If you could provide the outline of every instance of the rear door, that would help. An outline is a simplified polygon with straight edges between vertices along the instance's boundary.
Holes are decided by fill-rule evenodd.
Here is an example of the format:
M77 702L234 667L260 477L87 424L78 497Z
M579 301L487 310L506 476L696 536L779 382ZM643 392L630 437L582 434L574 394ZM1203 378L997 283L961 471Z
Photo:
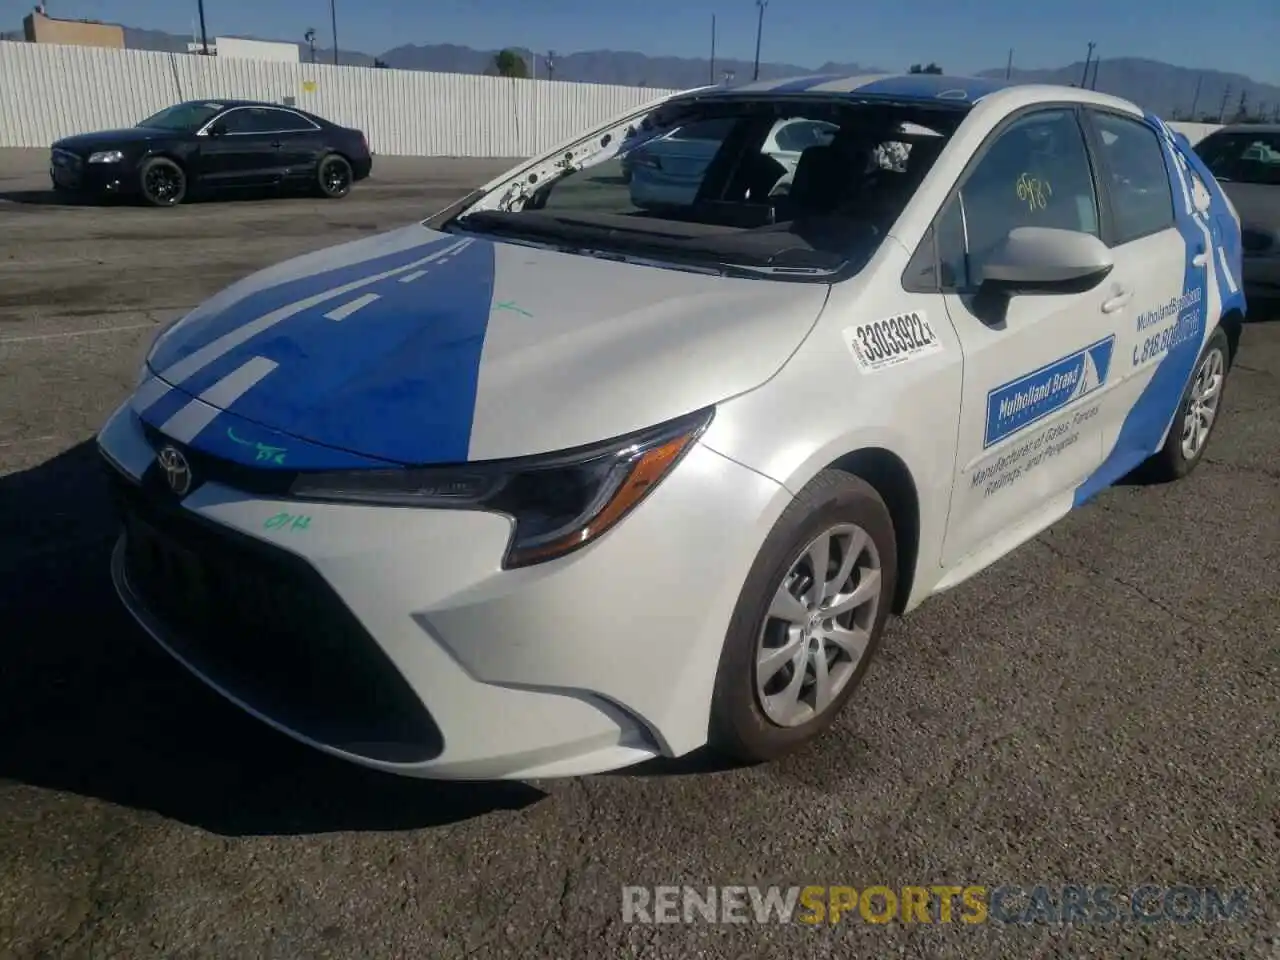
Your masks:
M1202 343L1208 299L1205 288L1207 261L1202 237L1191 251L1176 222L1170 163L1158 133L1140 117L1090 107L1084 112L1107 211L1105 237L1116 265L1109 280L1121 304L1113 313L1116 339L1112 375L1112 401L1102 408L1101 430L1104 462L1076 494L1079 503L1127 474L1159 447L1180 400L1188 373Z
M318 159L325 145L324 133L319 126L300 114L286 109L270 109L267 121L274 129L266 132L274 134L273 143L277 144L275 157L276 173L281 178L293 180L309 179L314 176Z
M1101 235L1101 214L1083 128L1074 105L1020 112L994 131L977 155L936 224L945 306L959 338L964 358L964 378L952 499L942 563L949 567L978 552L1005 551L1066 511L1074 488L1097 469L1102 459L1101 425L1112 417L1106 410L1115 348L1116 310L1123 309L1122 296L1109 280L1089 291L1014 296L995 306L978 295L985 261L1015 227L1043 226Z

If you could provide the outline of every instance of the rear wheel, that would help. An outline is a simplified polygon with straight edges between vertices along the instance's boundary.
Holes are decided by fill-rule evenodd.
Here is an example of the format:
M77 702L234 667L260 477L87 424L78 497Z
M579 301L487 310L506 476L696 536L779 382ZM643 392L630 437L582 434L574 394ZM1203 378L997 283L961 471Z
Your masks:
M750 571L731 620L717 676L712 709L711 746L744 761L755 762L776 758L815 738L829 726L861 680L879 644L896 585L896 540L890 513L876 491L862 479L832 469L819 474L792 502L771 532Z
M354 179L351 165L343 156L331 154L322 159L318 167L317 174L318 185L321 195L331 199L338 199L346 196L350 191Z
M1181 479L1193 471L1205 454L1212 431L1218 420L1229 364L1229 342L1225 333L1219 326L1210 337L1199 358L1186 388L1163 448L1150 458L1144 466L1150 478L1156 482Z
M143 164L139 172L141 193L145 201L153 206L164 207L176 206L182 202L186 195L187 183L185 172L176 162L164 157L151 157Z

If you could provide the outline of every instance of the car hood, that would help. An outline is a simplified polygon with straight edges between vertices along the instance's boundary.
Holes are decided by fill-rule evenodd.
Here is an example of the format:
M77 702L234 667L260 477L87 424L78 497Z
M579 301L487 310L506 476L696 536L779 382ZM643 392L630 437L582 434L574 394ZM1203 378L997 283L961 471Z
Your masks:
M398 464L456 463L552 452L627 434L711 405L762 384L777 372L813 327L827 298L828 285L734 278L613 261L469 236L442 234L418 225L298 258L243 280L202 305L158 338L147 361L151 378L136 394L134 408L161 434L222 457L262 461L261 447L291 451L287 457L266 456L269 465L322 470L356 456Z
M144 142L171 137L173 132L152 128L133 127L116 130L99 131L68 137L55 142L52 147L78 152L115 147L127 143Z

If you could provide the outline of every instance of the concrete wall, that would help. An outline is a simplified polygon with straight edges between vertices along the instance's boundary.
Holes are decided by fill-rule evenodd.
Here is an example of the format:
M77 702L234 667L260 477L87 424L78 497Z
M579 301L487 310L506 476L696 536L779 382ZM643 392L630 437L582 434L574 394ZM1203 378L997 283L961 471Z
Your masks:
M123 29L120 25L85 21L52 19L33 12L24 17L23 24L27 43L71 45L123 49L125 45ZM0 90L7 89L0 85Z
M190 99L240 98L279 102L292 98L298 107L365 131L376 154L409 156L510 157L537 155L617 114L677 91L645 88L354 67L73 46L0 42L0 147L46 147L55 140L73 134L127 126L174 103ZM1199 124L1175 124L1195 142L1211 127Z
M299 63L290 63L140 51L0 42L0 146L41 147L70 134L129 125L173 103L190 99L241 98L280 102L292 96L298 107L364 130L375 153L416 156L514 157L542 153L596 123L674 91L602 85Z

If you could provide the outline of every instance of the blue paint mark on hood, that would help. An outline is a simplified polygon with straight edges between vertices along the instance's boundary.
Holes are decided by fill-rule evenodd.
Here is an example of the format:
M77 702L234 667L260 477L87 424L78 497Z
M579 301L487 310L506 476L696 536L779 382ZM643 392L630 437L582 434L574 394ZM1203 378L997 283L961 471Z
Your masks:
M316 469L384 463L447 463L467 460L482 350L491 310L494 275L494 245L481 239L446 236L369 260L258 290L215 309L204 308L165 339L150 360L157 377L173 387L141 413L157 428L199 397L232 412L213 419L185 442L197 450L261 466L281 465L257 460L257 448L237 442L237 438L278 448L301 442L304 453L284 461L295 469ZM253 365L274 367L243 390L232 389L240 372Z
M456 237L432 232L416 226L407 231L398 231L375 238L321 251L264 271L234 285L196 309L156 343L147 361L153 372L164 373L181 360L230 332L274 311L329 290L411 264L456 242ZM314 260L335 260L338 265L324 271L291 278L272 284L269 278L294 264ZM387 245L391 249L385 253L378 252Z

